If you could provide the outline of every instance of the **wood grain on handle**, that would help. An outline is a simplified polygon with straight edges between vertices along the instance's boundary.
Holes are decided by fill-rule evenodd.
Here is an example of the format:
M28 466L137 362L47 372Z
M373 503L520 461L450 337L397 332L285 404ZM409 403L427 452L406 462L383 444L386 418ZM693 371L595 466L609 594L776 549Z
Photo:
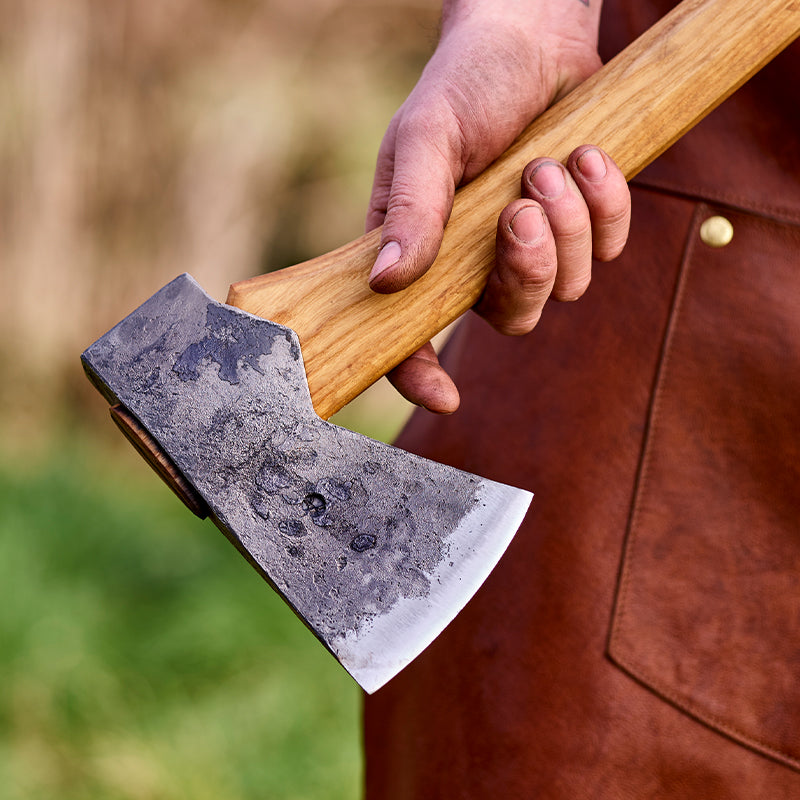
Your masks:
M374 231L330 253L302 264L231 285L228 303L292 328L299 336L313 402L321 418L330 416L468 309L478 300L493 264L496 220L504 206L519 196L519 180L525 165L535 157L548 156L564 161L576 146L590 142L609 152L629 180L800 34L800 0L686 0L603 68L535 121L503 156L476 179L458 191L439 255L428 273L407 289L392 295L374 294L366 282L378 250L380 230Z

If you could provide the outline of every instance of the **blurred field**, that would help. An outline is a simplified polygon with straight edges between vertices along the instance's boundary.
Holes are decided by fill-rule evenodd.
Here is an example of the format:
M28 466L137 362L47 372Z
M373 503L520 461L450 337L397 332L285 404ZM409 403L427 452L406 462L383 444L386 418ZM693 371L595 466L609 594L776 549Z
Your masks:
M272 798L299 800L354 798L360 795L359 693L354 684L209 523L199 523L168 493L111 428L103 402L84 379L77 358L83 348L180 271L190 271L212 295L223 299L231 281L317 255L361 234L377 146L391 115L411 87L435 40L439 4L428 0L170 0L152 4L127 0L0 0L0 536L0 795L5 800ZM338 421L382 438L392 437L408 410L380 385Z
M3 588L0 661L0 794L4 800L142 798L212 800L223 798L358 798L360 767L358 720L360 697L353 682L210 523L200 523L123 453L107 454L65 439L61 453L32 469L0 468L0 584Z
M229 282L322 253L362 233L375 156L384 128L414 81L434 42L438 13L432 0L303 0L169 0L159 3L94 0L0 0L0 271L0 359L4 377L0 390L3 407L38 419L40 407L51 414L85 403L88 389L75 366L75 355L140 301L181 271L190 271L213 296L224 298Z

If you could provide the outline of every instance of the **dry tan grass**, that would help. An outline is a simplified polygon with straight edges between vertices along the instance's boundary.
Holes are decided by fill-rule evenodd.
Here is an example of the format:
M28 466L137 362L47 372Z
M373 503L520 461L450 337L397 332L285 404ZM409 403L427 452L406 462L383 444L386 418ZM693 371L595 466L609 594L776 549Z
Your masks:
M0 0L0 366L4 429L36 424L60 411L79 409L90 395L77 363L80 350L180 271L190 271L212 295L223 299L230 281L316 255L361 233L377 145L392 113L412 85L434 41L439 5L435 0L173 0L148 4L134 0Z

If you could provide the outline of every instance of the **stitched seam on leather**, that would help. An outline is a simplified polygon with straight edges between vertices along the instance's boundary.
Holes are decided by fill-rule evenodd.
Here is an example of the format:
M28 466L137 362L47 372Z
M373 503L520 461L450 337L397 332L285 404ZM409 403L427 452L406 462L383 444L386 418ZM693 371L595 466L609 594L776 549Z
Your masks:
M714 730L726 735L736 741L795 769L800 769L800 759L793 756L759 738L743 732L735 726L731 725L693 702L689 697L673 690L658 679L639 667L619 662L620 666L633 677L674 705L680 710L688 714L704 724L710 724Z
M660 416L659 412L665 376L672 349L671 345L681 308L690 258L694 250L694 238L692 234L696 229L698 219L705 204L699 204L692 216L686 236L688 241L683 253L670 310L665 334L657 365L651 402L647 417L647 426L643 439L642 452L625 541L621 571L609 642L609 651L614 648L627 613L626 608L632 568L636 555L637 534L641 503L648 481L650 464L652 459L652 444Z
M800 770L799 758L725 721L694 701L691 697L676 690L641 667L635 654L620 641L627 613L626 609L634 562L637 556L637 545L641 504L647 490L655 440L659 431L661 402L673 352L672 342L684 309L683 299L692 257L697 247L699 222L715 209L712 205L699 202L691 220L688 233L688 242L683 255L659 362L643 445L643 450L623 554L623 561L608 646L608 654L616 664L644 685L681 710L702 723L737 742L792 768Z
M715 191L701 184L683 184L673 183L669 181L637 177L633 183L638 186L667 192L712 205L726 206L739 211L753 215L758 215L784 223L793 224L800 224L800 211L789 206L768 204L754 202L749 196L725 191Z

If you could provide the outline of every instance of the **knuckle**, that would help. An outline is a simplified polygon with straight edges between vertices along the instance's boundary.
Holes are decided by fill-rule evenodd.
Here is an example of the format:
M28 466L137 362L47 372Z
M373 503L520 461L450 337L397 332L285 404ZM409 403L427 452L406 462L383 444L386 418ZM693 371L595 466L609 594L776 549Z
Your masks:
M589 252L592 238L592 227L588 218L584 220L570 220L567 225L561 226L556 230L556 239L560 258L576 256Z
M561 281L558 281L553 291L552 296L559 301L564 302L573 302L581 298L588 288L591 282L591 275L588 274Z
M393 187L387 205L384 223L386 230L412 228L418 236L440 236L449 218L450 206L447 197L435 196L423 196L420 192L402 182L398 182Z
M507 274L503 279L495 272L492 276L479 302L475 307L476 312L486 320L492 327L503 335L520 336L530 331L536 324L552 287L552 280L527 286L519 282L514 275Z
M503 335L516 337L523 336L531 332L539 322L541 312L530 315L513 319L505 319L491 324L495 329Z
M608 261L617 257L623 250L627 241L630 224L630 209L626 206L619 209L596 226L593 231L593 251L594 257L601 261Z
M475 311L487 321L498 333L508 336L521 336L530 332L537 324L541 315L543 303L537 303L530 307L522 306L517 302L513 302L509 304L491 305L482 302L476 306Z
M493 283L505 293L525 297L537 296L552 285L557 275L557 259L554 247L545 245L541 248L506 248L499 255Z
M603 222L604 227L615 231L622 230L627 231L630 220L630 206L626 199L615 204L608 209L605 215Z
M549 289L555 281L557 276L557 264L548 260L534 261L526 265L522 265L516 270L515 275L519 293L525 297L538 297L545 288Z
M581 276L590 273L594 241L593 231L588 219L579 227L557 230L555 238L557 251L559 274L557 281L559 285L563 282L579 282Z

